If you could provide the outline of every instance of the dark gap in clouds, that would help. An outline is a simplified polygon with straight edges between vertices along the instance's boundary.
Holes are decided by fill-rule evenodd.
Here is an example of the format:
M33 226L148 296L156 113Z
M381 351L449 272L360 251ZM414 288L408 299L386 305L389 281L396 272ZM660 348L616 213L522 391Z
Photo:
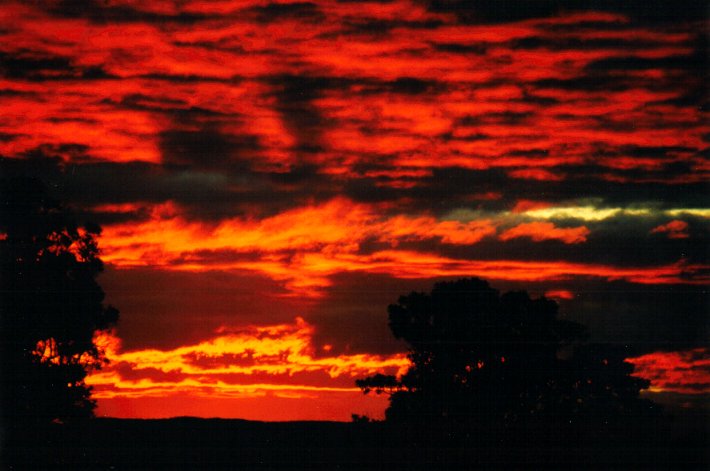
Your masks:
M99 66L76 66L71 59L63 56L52 55L42 52L26 50L21 50L16 52L0 52L0 74L6 78L40 82L45 81L68 80L91 80L115 78Z
M173 383L179 382L191 376L178 370L165 371L152 367L143 367L136 369L135 366L127 362L120 362L112 366L112 370L114 370L119 374L120 378L126 381L139 381L148 378L151 382L160 383L162 382Z
M434 50L441 52L461 54L484 55L486 54L490 45L482 42L480 43L469 44L451 43L429 43Z
M208 127L182 134L176 131L165 135L166 152L171 151L173 160L164 166L138 162L125 163L91 162L85 147L70 144L41 147L28 154L25 159L4 159L3 167L42 178L60 191L62 199L89 205L136 202L156 203L174 201L187 209L189 216L205 220L248 213L262 216L272 215L302 203L326 201L337 195L344 195L358 202L369 203L395 203L395 211L426 212L442 215L458 208L509 210L521 199L551 202L571 202L581 198L599 198L601 206L626 207L641 204L651 204L659 208L706 207L707 184L701 182L664 184L693 174L693 169L683 162L670 162L658 171L613 169L592 165L556 167L569 178L562 181L517 180L507 177L508 169L471 170L460 168L433 168L430 175L408 178L415 186L408 188L383 187L392 179L387 177L357 177L371 171L391 169L387 165L359 164L349 178L337 178L319 173L319 167L306 163L291 166L287 172L260 172L253 169L249 161L233 154L235 143L232 136L213 135ZM663 148L659 146L646 149L627 148L642 155L682 152L684 148ZM500 200L478 201L475 196L492 192L502 193ZM204 141L211 141L210 155L202 159ZM629 183L608 181L608 175L627 178ZM544 149L531 149L531 159L544 155ZM641 178L658 180L645 183L633 181ZM63 164L69 158L80 163Z
M510 0L428 0L426 3L431 11L443 13L455 13L460 20L467 23L490 22L507 22L535 18L548 17L559 13L559 0L538 0L532 1Z
M0 142L9 142L14 140L18 138L18 137L22 137L22 134L16 134L10 133L0 132Z
M410 95L416 95L430 93L443 86L441 83L429 80L424 80L413 77L400 77L393 81L387 83L387 86L392 93Z
M559 104L560 100L552 97L542 96L535 95L534 93L529 90L525 89L523 91L523 98L519 101L522 103L539 105L544 107Z
M229 135L220 130L218 123L210 122L198 122L194 124L187 122L188 129L174 128L160 132L158 141L163 163L169 169L173 166L190 170L227 170L233 172L245 173L250 171L249 160L254 159L263 148L258 136L249 134Z
M605 76L585 75L566 79L548 78L537 80L532 82L533 87L539 89L546 89L553 90L558 89L575 91L604 92L617 92L639 87L639 82L630 77L618 76Z
M134 93L123 96L120 100L114 100L106 98L99 103L113 106L119 108L140 111L147 111L155 113L162 113L173 116L173 119L180 120L185 120L191 118L198 118L224 116L223 113L205 108L191 105L180 99L172 99L164 96L158 97L145 95L140 93Z
M271 180L276 183L281 185L290 186L301 184L312 184L318 186L324 177L320 175L318 171L319 167L312 164L305 164L291 167L288 172L272 172L268 174Z
M499 0L427 0L426 3L432 12L453 13L464 23L490 23L510 22L536 18L555 17L563 13L578 11L596 11L623 14L640 23L670 23L696 21L707 17L707 4L705 0L684 0L673 2L661 0Z
M555 200L572 200L582 195L586 197L601 197L605 204L612 206L624 206L635 203L651 203L660 204L662 208L685 207L705 207L708 184L700 182L676 183L663 183L683 176L692 175L692 170L682 163L670 163L661 170L653 172L642 169L621 170L592 165L564 166L558 167L567 177L563 182L530 183L530 185L548 184L547 194ZM604 176L625 177L624 181L612 181ZM648 181L633 181L644 179Z
M356 35L362 35L376 37L388 36L393 29L422 30L434 30L446 24L442 21L436 20L424 20L420 21L412 20L396 20L373 18L366 17L364 18L344 18L341 31L325 33L319 36L322 39L345 36Z
M681 146L642 146L630 145L621 147L618 151L619 155L629 155L635 157L656 158L661 159L671 157L676 153L689 154L697 152L697 149L693 147Z
M600 71L604 72L617 71L638 71L656 69L660 69L665 71L674 70L684 70L702 73L707 72L708 60L703 54L696 54L692 55L677 55L655 58L651 58L635 56L614 57L610 57L591 62L586 67L586 71L596 72Z
M469 134L464 134L460 133L455 138L452 131L450 131L438 135L437 138L438 138L446 142L453 141L471 142L478 141L487 140L491 140L494 138L490 135L484 133L476 132Z
M471 127L473 126L493 124L511 125L511 126L524 124L528 119L535 116L535 112L525 112L503 111L501 112L490 112L479 115L468 115L462 118L456 120L455 125Z
M230 38L220 38L222 39L211 41L207 40L197 41L182 41L174 40L170 43L177 47L188 48L199 48L207 50L231 52L237 54L249 54L250 52L248 49L238 45L233 44L233 40ZM265 53L265 50L261 49L260 51Z
M519 149L517 150L512 150L506 153L507 155L512 156L518 156L534 158L539 157L546 157L550 154L548 149Z
M52 14L63 17L76 18L84 18L98 24L125 23L146 23L160 25L174 23L188 26L212 17L202 14L181 12L173 15L144 11L124 5L112 5L107 2L99 0L60 0L51 4L47 10Z
M30 175L45 181L61 200L78 207L85 208L103 204L115 204L139 202L149 204L172 201L180 205L188 217L204 221L217 221L223 218L249 214L253 216L266 217L308 202L326 201L341 193L340 184L331 177L317 173L317 167L307 164L291 167L288 172L258 172L250 168L249 162L236 158L231 162L214 161L215 168L209 169L210 162L154 164L142 162L97 162L88 157L79 159L79 163L65 163L68 151L80 152L81 148L71 145L42 146L25 155L22 159L0 158L0 170L7 175ZM130 219L130 213L119 214L87 213L90 219L101 224ZM141 220L144 214L135 214L137 220ZM196 157L191 153L187 157ZM228 152L232 147L226 146Z
M136 75L135 78L169 82L178 83L215 83L238 84L244 80L243 77L236 75L226 78L222 77L191 74L184 74L180 75L176 74L152 73Z
M710 105L707 87L704 82L699 84L688 83L684 90L679 93L676 97L663 100L650 102L651 105L669 105L681 108L696 107L702 112L706 112L710 111Z
M23 157L36 160L40 160L45 158L54 159L59 159L63 161L87 161L91 158L89 154L90 148L88 145L75 143L68 143L52 144L48 143L39 145L38 147L25 153Z
M281 75L265 78L266 82L273 87L273 95L277 101L276 109L281 115L287 128L294 137L301 152L312 150L318 152L321 148L320 144L321 128L325 126L325 122L318 109L312 102L323 95L326 91L334 89L342 90L348 88L351 81L332 77L297 75Z
M512 40L508 45L515 50L530 50L545 49L551 51L584 50L597 49L616 49L620 51L639 50L643 50L656 47L663 46L663 42L644 39L624 38L595 38L552 36L531 36Z
M107 302L121 307L121 321L117 326L117 333L122 340L124 350L147 348L170 349L212 338L216 335L215 331L219 326L243 327L249 325L270 325L282 323L292 323L297 316L305 316L312 301L288 296L289 292L279 283L261 275L245 272L209 271L197 273L146 268L124 269L118 270L109 265L99 281L107 294Z
M40 96L40 93L31 91L18 90L10 89L0 89L0 97L36 97Z
M500 200L481 202L486 208L493 209L511 208L520 199L554 202L577 201L580 197L601 199L603 205L624 207L638 203L656 204L663 208L692 207L705 207L708 185L701 182L668 184L663 184L663 173L672 170L676 170L678 178L688 174L688 169L669 166L658 172L659 182L622 182L605 180L604 176L610 173L610 169L591 165L556 167L564 174L571 174L570 178L560 181L526 180L522 185L518 179L512 179L507 176L508 169L496 168L473 170L456 167L434 168L430 176L419 177L417 186L410 188L396 188L376 186L379 180L374 178L353 178L344 183L344 192L352 199L363 202L409 201L402 210L412 207L440 214L462 207L471 207L470 196L503 190L503 196ZM637 172L627 171L627 178L649 177L649 172L641 170Z
M270 3L263 5L253 6L240 12L252 17L259 23L266 24L286 20L297 20L308 23L320 23L326 19L325 14L318 8L317 4L310 2L278 3Z
M205 249L197 250L184 252L168 261L168 265L178 267L182 266L187 263L198 263L205 266L215 265L219 266L226 263L249 262L257 262L262 259L263 253L256 251L242 251L230 249L217 249L215 250ZM293 252L291 256L296 255Z
M51 123L58 123L75 122L91 124L97 124L100 122L97 120L92 118L80 117L49 117L44 120Z

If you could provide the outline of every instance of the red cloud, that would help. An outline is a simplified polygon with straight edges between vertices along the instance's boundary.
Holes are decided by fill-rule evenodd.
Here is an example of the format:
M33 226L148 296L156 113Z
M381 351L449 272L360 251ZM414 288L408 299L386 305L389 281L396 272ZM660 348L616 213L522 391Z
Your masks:
M574 299L574 294L567 290L550 290L545 293L545 297L554 299L569 300Z
M710 350L706 348L698 348L691 350L672 352L655 352L626 360L635 365L635 375L651 381L650 392L674 392L686 394L710 394Z
M516 238L524 237L528 237L537 242L548 240L559 240L566 244L574 244L586 242L586 236L590 233L589 229L584 226L569 228L559 228L550 222L537 222L524 223L507 230L499 235L499 239L505 241Z
M674 239L688 238L689 234L687 233L688 225L685 221L679 220L673 220L664 225L660 225L652 229L650 233L663 233L667 234L667 238Z

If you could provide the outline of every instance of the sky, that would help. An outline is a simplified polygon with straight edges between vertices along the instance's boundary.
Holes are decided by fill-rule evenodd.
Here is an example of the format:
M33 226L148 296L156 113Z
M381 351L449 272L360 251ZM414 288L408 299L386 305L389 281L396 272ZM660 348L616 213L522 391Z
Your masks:
M57 0L4 2L0 12L0 166L5 173L38 176L83 220L101 223L100 248L106 268L98 281L122 317L114 330L97 337L112 363L88 377L100 416L153 418L189 415L264 420L349 420L353 413L382 418L387 398L359 392L354 380L378 372L397 374L407 369L406 345L394 339L387 328L387 306L411 291L429 291L435 282L477 275L502 292L521 289L559 301L561 317L586 324L593 341L624 345L637 374L652 381L647 397L683 407L708 407L710 397L708 208L708 13L705 1L480 1L446 0L339 1Z

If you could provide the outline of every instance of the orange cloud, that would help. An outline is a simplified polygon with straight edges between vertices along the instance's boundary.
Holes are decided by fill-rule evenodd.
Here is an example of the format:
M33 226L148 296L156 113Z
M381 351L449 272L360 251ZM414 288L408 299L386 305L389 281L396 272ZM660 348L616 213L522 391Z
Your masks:
M652 386L648 389L652 392L674 392L686 394L710 394L710 350L706 348L697 348L691 350L672 352L656 352L625 360L635 365L635 375L650 381Z
M673 220L666 224L660 225L652 229L650 233L663 233L667 234L667 237L671 239L678 239L687 238L690 236L687 232L688 228L688 224L684 221L680 220Z
M473 244L495 233L495 226L490 220L481 220L464 223L456 221L442 221L430 216L411 217L407 216L381 217L371 207L341 198L337 198L323 204L294 209L262 220L230 219L211 226L197 222L189 222L179 215L179 208L171 204L156 206L150 221L106 226L102 236L103 260L119 266L144 265L163 265L183 254L206 250L213 251L227 250L245 253L256 251L277 254L284 251L318 251L330 254L356 252L361 242L370 237L394 245L401 241L440 238L442 242L452 244Z
M586 237L590 232L588 228L584 226L569 228L559 228L550 222L537 222L524 223L509 229L499 235L499 239L505 241L516 238L528 237L537 242L548 240L559 240L566 244L574 244L586 242Z
M450 258L430 253L396 249L403 242L437 240L447 244L470 245L495 234L497 223L492 220L476 220L469 222L437 219L431 216L379 216L373 207L338 198L322 204L298 208L260 220L235 218L212 224L188 221L180 215L180 208L170 204L156 207L150 221L109 225L104 230L101 241L103 259L117 267L152 266L166 269L196 271L213 270L245 270L263 273L275 280L286 282L290 289L306 295L318 295L318 289L330 285L329 278L339 272L372 271L405 278L476 275L493 279L528 280L564 279L575 276L593 276L614 280L621 279L642 283L697 283L703 281L702 266L684 262L654 267L622 267L554 261L476 260ZM545 220L519 224L499 235L501 241L526 236L536 241L559 240L567 244L583 243L589 231L586 227L560 228ZM361 254L361 244L368 240L388 244L391 249Z
M205 400L228 399L235 400L261 398L268 402L269 398L319 400L323 396L349 398L361 393L354 385L354 378L380 373L401 375L411 364L404 354L386 356L362 354L317 357L313 343L314 327L299 317L293 323L267 326L251 326L235 329L223 327L217 330L214 337L196 344L182 346L172 350L147 349L121 352L120 340L112 333L99 333L96 338L97 345L105 351L109 366L91 373L85 382L93 387L93 397L98 400L100 411L105 400L114 405L119 401L141 401L147 398L178 396ZM177 409L167 415L181 415ZM348 416L339 415L340 421Z

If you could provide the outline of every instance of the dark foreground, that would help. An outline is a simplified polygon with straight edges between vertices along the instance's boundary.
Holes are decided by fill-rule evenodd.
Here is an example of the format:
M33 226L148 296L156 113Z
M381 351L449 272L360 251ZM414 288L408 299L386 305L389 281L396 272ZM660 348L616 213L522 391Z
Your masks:
M13 433L4 430L2 461L3 469L49 470L54 469L138 470L145 469L227 469L242 470L265 469L604 469L708 469L709 458L706 416L688 415L677 419L662 431L630 432L611 440L555 436L552 440L539 438L552 436L545 430L508 442L480 435L463 441L453 442L431 432L392 427L379 423L293 422L283 423L267 423L232 420L180 418L165 420L136 420L98 419L76 426L54 424L49 428L25 427Z

